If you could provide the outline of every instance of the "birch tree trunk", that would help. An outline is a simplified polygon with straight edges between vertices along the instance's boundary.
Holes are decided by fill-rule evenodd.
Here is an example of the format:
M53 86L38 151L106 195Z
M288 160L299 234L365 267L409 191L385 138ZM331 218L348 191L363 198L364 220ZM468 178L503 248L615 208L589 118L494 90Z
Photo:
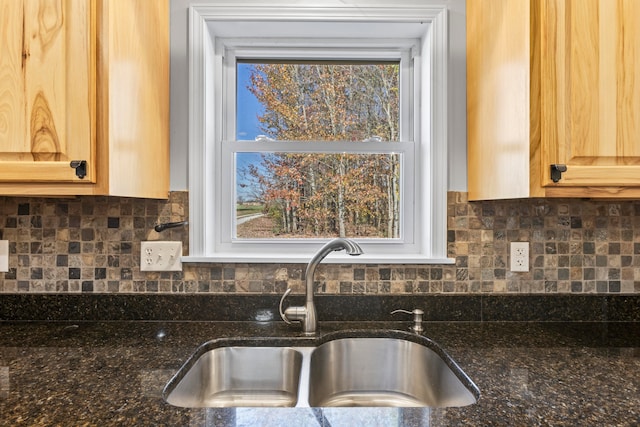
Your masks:
M338 181L339 179L338 190L338 207L337 205L338 214L339 236L342 237L346 237L346 232L345 221L346 213L344 197L344 176L346 172L343 157L341 157L339 164L339 174Z

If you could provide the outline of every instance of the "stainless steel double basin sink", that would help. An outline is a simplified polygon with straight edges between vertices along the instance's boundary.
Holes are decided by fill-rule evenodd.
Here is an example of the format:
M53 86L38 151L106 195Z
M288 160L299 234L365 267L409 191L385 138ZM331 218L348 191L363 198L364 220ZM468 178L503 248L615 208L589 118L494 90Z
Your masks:
M480 394L479 389L444 350L428 338L407 332L383 330L365 330L330 334L314 341L290 339L216 340L203 344L168 383L164 391L164 399L172 405L184 407L442 407L466 406L476 402Z

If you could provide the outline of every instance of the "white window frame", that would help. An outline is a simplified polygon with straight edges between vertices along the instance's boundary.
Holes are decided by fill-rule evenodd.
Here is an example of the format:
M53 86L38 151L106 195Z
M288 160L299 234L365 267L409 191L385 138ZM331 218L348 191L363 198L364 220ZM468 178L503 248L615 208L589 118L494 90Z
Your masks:
M404 173L414 175L415 179L403 188L403 192L411 191L415 202L407 217L416 226L401 233L404 240L390 239L356 239L364 249L365 255L347 258L339 252L331 255L326 262L371 263L428 263L449 264L455 261L447 257L446 181L447 177L447 76L448 42L447 7L426 6L421 2L407 0L403 2L384 5L360 0L357 5L305 6L279 3L273 7L246 1L240 4L219 3L189 7L189 170L190 214L189 256L183 257L183 262L240 262L289 263L306 262L325 240L312 239L281 242L232 241L228 230L233 222L234 186L234 168L228 164L229 135L235 138L235 121L226 113L224 90L235 90L235 85L229 86L229 76L236 73L224 73L224 54L240 51L244 57L253 47L256 56L264 53L256 39L237 38L241 34L253 33L255 37L265 37L259 32L270 26L292 29L290 36L279 34L280 43L302 36L295 31L306 31L319 23L333 22L336 28L358 25L379 31L385 25L395 28L417 27L428 22L417 46L412 51L414 59L415 104L408 106L414 110L411 130L416 143L380 143L380 152L402 152ZM306 49L315 42L318 52L336 53L329 45L353 47L363 41L355 39L344 40L315 36L299 43ZM373 44L373 51L382 52L387 42L391 57L408 44L406 35L397 37L390 36ZM371 152L371 146L367 145L362 152Z

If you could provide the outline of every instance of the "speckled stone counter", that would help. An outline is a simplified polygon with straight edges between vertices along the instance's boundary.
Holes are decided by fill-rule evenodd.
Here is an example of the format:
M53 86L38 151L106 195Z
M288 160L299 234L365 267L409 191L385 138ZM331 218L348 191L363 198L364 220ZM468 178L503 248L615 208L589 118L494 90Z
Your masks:
M632 426L640 424L640 322L427 322L425 334L444 347L480 389L482 394L477 404L461 408L435 409L420 408L400 409L393 408L191 409L173 407L162 401L163 386L202 342L221 337L268 337L299 336L298 328L279 321L264 322L246 321L169 322L157 321L65 322L28 322L0 321L0 425L13 426L53 425L178 426L434 426L533 426L537 425L596 426ZM409 322L321 322L320 333L365 328L407 329Z

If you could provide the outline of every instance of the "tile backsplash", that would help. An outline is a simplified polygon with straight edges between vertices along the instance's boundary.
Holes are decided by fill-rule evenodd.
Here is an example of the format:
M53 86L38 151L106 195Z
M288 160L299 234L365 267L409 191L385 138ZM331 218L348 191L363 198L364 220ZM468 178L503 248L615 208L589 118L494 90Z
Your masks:
M316 274L320 293L332 294L519 293L640 293L640 201L598 201L571 199L540 199L469 202L464 192L450 192L448 196L448 251L456 265L321 265ZM0 239L9 241L9 272L0 273L0 293L281 293L289 286L302 293L304 264L185 264L182 273L140 272L140 242L146 240L182 240L184 250L188 251L188 231L185 226L157 233L152 228L158 223L188 219L188 192L173 192L168 200L148 200L110 197L48 198L0 197ZM530 241L530 271L525 273L509 272L509 245L510 241Z

